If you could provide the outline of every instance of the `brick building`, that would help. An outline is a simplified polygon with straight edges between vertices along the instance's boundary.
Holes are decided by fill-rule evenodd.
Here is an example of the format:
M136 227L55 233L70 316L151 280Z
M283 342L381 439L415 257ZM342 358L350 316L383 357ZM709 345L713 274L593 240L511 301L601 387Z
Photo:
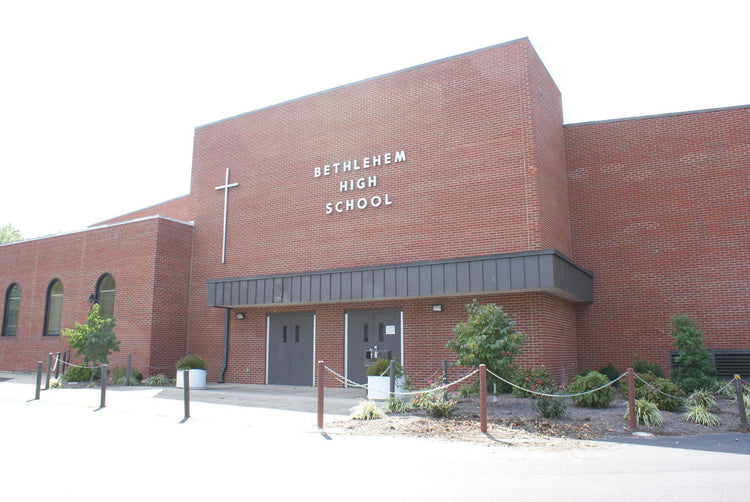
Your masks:
M356 381L363 380L366 349L390 350L415 380L431 376L451 354L445 347L453 326L466 318L465 305L475 298L501 305L528 335L521 360L527 366L545 365L562 382L584 368L612 364L623 369L639 356L670 368L670 317L687 313L705 331L705 344L734 369L750 360L750 239L750 149L750 106L564 126L560 93L527 39L522 39L323 92L196 128L190 195L97 224L84 231L0 246L0 288L4 293L0 369L29 371L44 354L64 349L64 343L49 325L68 327L84 318L88 299L111 295L122 351L111 359L115 365L129 352L143 373L164 372L183 353L199 353L208 361L210 381L313 385L315 360L324 359L328 366Z

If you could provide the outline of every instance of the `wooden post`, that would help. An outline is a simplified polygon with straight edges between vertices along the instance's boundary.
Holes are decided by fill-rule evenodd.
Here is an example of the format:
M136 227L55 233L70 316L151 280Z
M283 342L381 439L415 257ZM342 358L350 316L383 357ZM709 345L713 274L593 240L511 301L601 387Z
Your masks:
M741 424L747 429L748 425L747 420L746 411L744 403L742 384L741 376L739 374L735 374L734 376L736 388L736 393L738 405Z
M188 369L183 371L184 398L184 422L190 417L190 380L189 375L190 373Z
M630 430L635 431L637 427L637 413L635 407L635 379L634 372L633 368L628 368L628 398Z
M325 376L325 369L324 360L319 360L317 367L318 384L317 401L317 425L318 429L324 429L324 398Z
M43 362L39 361L37 365L36 385L35 396L35 400L39 400L40 398L41 384L42 374L42 370Z
M480 364L479 368L480 382L480 393L479 397L480 401L480 429L482 433L487 433L487 395L486 372L486 365Z
M106 393L108 373L108 368L106 364L101 366L101 391L100 408L105 408L106 402Z

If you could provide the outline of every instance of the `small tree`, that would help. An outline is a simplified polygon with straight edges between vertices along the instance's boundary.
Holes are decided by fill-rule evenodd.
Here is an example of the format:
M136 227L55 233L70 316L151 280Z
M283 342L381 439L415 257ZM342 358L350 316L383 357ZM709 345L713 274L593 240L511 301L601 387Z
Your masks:
M455 339L447 343L447 347L457 354L455 365L475 366L481 364L485 364L488 370L506 379L510 377L513 358L521 353L520 347L526 339L526 335L515 330L515 323L510 315L503 312L502 308L494 304L481 304L475 299L467 307L468 321L458 324L453 330Z
M115 324L114 318L100 315L99 304L94 304L89 310L87 316L87 322L83 324L75 323L73 329L64 329L61 334L66 337L70 347L76 351L78 356L82 357L87 366L107 363L110 351L119 351L120 341L117 340L113 331Z
M0 244L14 242L19 241L23 239L21 232L17 229L13 227L10 223L0 227Z
M675 359L677 366L671 375L673 381L681 388L689 394L698 389L709 389L717 378L717 373L710 354L703 346L703 335L692 320L686 316L679 316L672 319L672 327L673 345L679 352Z

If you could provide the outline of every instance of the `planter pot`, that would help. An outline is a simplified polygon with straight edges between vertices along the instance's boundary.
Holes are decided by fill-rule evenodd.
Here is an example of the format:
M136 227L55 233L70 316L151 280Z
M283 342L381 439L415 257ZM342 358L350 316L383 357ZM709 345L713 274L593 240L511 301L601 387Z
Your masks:
M379 400L386 400L390 394L390 377L384 376L368 376L368 388L367 395L368 399ZM397 377L395 383L395 393L397 397L401 397L405 391L403 384L404 384L404 377Z
M176 379L176 384L177 388L184 388L184 372L189 371L189 377L190 389L204 389L206 386L206 379L207 371L199 369L192 369L188 370L177 370Z

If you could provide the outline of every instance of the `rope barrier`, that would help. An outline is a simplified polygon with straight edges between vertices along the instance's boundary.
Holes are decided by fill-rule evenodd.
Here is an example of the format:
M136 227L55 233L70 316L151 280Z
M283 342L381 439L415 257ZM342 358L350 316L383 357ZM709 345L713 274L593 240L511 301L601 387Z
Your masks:
M415 395L420 394L431 393L443 390L455 385L467 379L480 371L476 369L469 373L464 376L453 382L442 385L438 387L434 387L427 389L416 391L405 391L398 394L405 395Z
M367 389L367 384L360 384L351 380L336 372L329 367L325 365L325 369L332 373L337 380L341 383L345 385L350 385L353 387Z
M576 397L594 393L612 385L621 379L628 375L626 371L617 378L595 389L584 392L572 394L552 394L533 391L519 386L501 377L487 368L487 372L496 378L515 388L528 393L541 396L565 398Z
M686 398L683 397L675 396L668 393L662 391L654 386L649 382L644 379L637 373L635 373L636 378L645 384L653 390L661 394L671 398L681 400Z

